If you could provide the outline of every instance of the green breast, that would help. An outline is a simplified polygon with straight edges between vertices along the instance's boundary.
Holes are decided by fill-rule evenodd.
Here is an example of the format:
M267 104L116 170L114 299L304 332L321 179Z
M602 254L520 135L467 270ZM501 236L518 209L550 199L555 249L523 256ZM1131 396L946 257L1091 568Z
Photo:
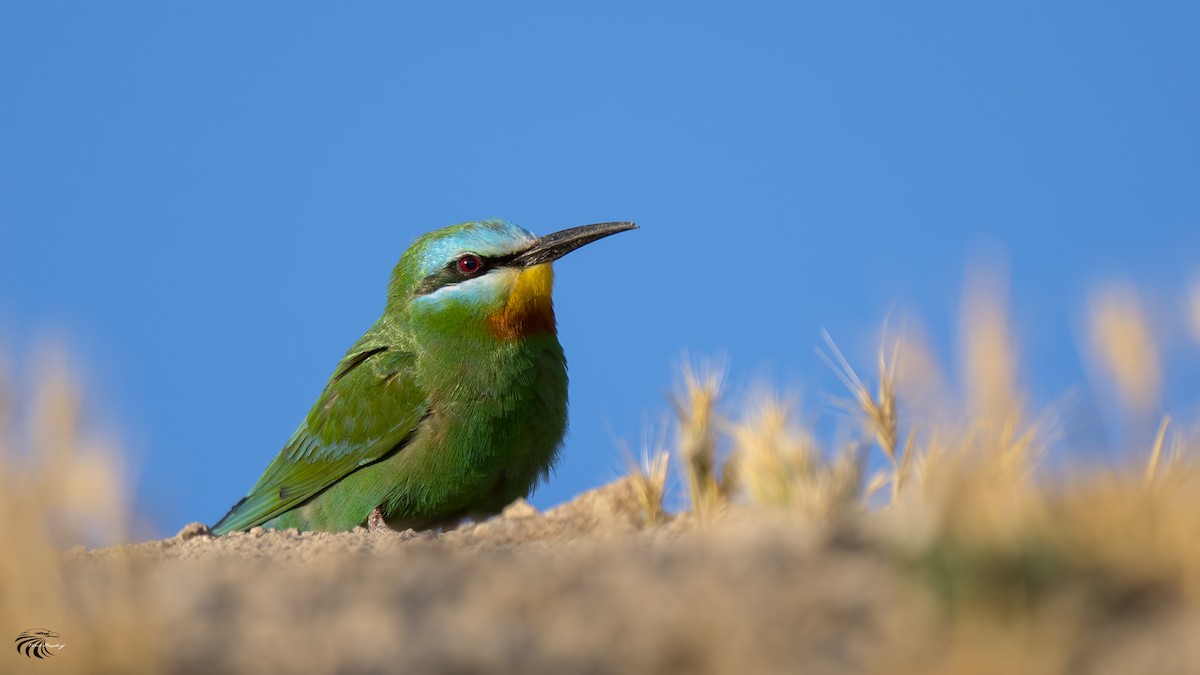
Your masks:
M567 427L567 377L565 357L554 333L508 341L488 341L453 345L454 359L439 358L439 350L418 352L416 367L422 390L429 394L428 412L403 448L383 460L356 470L303 506L278 518L274 526L330 530L348 529L363 523L374 507L382 505L392 527L426 527L468 516L482 517L496 513L517 498L527 496L553 465Z

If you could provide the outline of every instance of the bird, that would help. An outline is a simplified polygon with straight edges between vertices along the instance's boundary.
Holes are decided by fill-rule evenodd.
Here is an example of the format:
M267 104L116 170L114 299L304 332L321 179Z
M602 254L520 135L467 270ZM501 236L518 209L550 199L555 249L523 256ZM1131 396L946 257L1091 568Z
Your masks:
M548 478L567 430L568 382L566 360L558 338L552 299L553 261L591 242L638 227L632 222L607 222L566 229L540 237L506 220L483 220L453 225L421 235L404 251L392 272L381 317L345 352L313 406L253 487L211 530L217 536L261 526L315 531L431 529L492 516Z

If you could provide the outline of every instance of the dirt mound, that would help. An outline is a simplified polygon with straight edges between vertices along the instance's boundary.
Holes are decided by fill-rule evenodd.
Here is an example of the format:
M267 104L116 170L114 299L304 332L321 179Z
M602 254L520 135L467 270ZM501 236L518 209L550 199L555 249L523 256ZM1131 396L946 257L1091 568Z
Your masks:
M520 501L493 520L444 533L357 531L335 534L264 530L213 538L202 525L190 526L173 539L88 551L70 552L68 588L78 602L111 602L115 594L128 604L112 624L93 626L84 644L68 646L55 665L82 671L142 670L157 672L510 672L514 673L949 672L1056 672L1068 666L1094 672L1187 672L1189 654L1178 649L1188 622L1159 598L1143 609L1113 613L1126 619L1079 623L1077 594L1018 607L1006 616L963 608L954 614L916 568L870 536L861 523L817 526L755 512L731 513L702 528L689 516L647 528L627 480L618 482L543 514ZM84 636L63 631L65 642Z

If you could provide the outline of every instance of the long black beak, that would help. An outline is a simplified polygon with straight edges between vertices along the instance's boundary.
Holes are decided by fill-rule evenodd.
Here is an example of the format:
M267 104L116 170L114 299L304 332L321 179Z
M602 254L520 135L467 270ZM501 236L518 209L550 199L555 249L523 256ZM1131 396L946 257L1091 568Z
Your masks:
M608 222L571 228L543 236L537 239L531 248L513 258L513 264L528 267L551 262L587 244L616 233L638 228L633 222Z

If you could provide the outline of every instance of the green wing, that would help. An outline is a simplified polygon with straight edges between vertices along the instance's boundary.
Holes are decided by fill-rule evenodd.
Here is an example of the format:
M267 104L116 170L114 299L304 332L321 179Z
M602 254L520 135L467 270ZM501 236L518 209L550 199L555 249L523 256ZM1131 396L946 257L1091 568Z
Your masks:
M427 403L416 384L413 353L391 347L359 343L342 360L326 388L301 425L247 496L213 527L214 534L223 534L256 526L299 506L355 470L399 451L407 443L427 409Z

